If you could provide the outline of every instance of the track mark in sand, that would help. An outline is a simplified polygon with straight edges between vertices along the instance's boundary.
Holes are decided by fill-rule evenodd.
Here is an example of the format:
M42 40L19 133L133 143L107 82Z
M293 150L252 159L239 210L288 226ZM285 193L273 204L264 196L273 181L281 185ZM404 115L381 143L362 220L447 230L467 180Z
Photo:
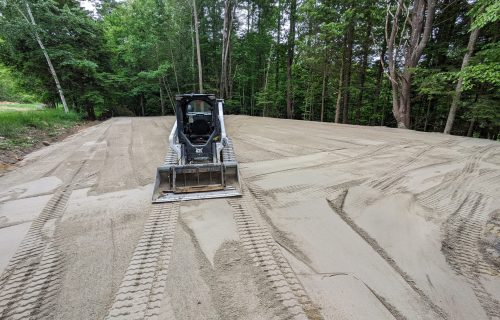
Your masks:
M483 236L481 240L481 251L485 259L499 270L500 270L500 231L500 210L496 210L491 214L491 218L488 220L484 229Z
M392 267L412 289L416 293L435 315L437 318L448 319L448 315L442 308L437 305L419 288L411 277L399 267L393 258L379 245L375 239L371 237L368 233L354 222L354 221L343 209L345 200L349 189L344 189L338 194L337 198L328 198L327 201L329 205L338 216L354 230L366 243L372 247L372 249ZM397 318L397 314L392 314Z
M384 172L380 177L369 182L368 185L372 187L377 188L383 191L389 191L395 187L398 181L400 181L408 171L408 168L419 161L423 157L425 153L433 149L436 146L427 146L422 149L409 157L409 160L400 164L393 168L388 172Z
M248 185L250 191L259 204L266 208L273 208L271 207L283 208L290 207L304 201L321 198L325 198L332 193L338 190L357 186L363 183L367 179L363 178L344 182L339 184L324 186L310 185L304 184L287 186L265 190L254 183Z
M444 163L442 162L434 163L425 165L415 166L428 152L440 147L450 147L457 143L454 139L449 139L433 145L428 145L424 146L419 150L408 157L406 161L398 162L388 171L386 171L378 175L366 183L370 187L378 189L387 193L398 193L398 187L401 186L401 182L409 172L416 169L420 169ZM421 145L416 144L415 147L420 147ZM444 162L449 162L449 160Z
M442 183L421 192L416 196L419 203L437 213L441 216L447 216L458 210L459 206L466 198L468 194L462 190L464 186L472 184L479 187L479 190L492 186L496 183L495 176L487 177L492 173L489 171L479 170L479 163L490 153L494 146L485 146L487 147L475 148L474 153L467 157L463 168L449 173L444 176Z
M256 210L245 196L241 199L229 199L228 202L234 210L234 218L236 222L239 235L243 246L247 251L257 267L260 267L276 295L277 300L281 303L289 314L291 319L322 319L321 315L308 296L295 274L282 254L278 244L276 243L267 229L258 224L250 212L252 210Z
M365 286L377 299L389 312L395 319L400 320L405 320L407 319L397 308L387 301L387 299L380 295L363 281L359 280L362 281Z
M316 164L309 165L305 165L293 168L289 168L281 170L274 171L271 173L267 173L259 174L246 178L251 181L256 181L266 175L271 174L293 171L309 169L313 169L333 167L340 165L350 164L356 160L360 160L370 158L377 155L381 152L390 147L394 146L390 144L383 144L381 145L377 145L373 147L367 147L368 151L363 152L358 155L349 157L339 160L332 162L327 162ZM292 156L288 158L293 158Z
M20 319L25 318L36 319L49 317L59 288L62 265L62 257L58 248L57 226L65 210L73 189L78 184L80 173L88 161L86 160L80 162L68 177L69 184L65 184L57 190L39 215L32 223L30 228L0 277L0 319Z
M278 152L274 150L270 150L265 148L260 145L252 143L247 139L245 139L235 138L235 139L240 146L241 149L249 149L251 150L260 152L262 157L262 153L263 153L269 156L265 159L268 160L272 160L281 159L286 157L288 156ZM254 157L245 157L247 161L244 162L252 162L260 160L261 159L257 159ZM239 154L238 158L240 162L241 161L240 156ZM247 152L244 153L248 153L248 150Z
M174 238L180 204L176 202L153 205L152 211L145 225L143 234L135 250L128 268L117 292L113 303L106 319L157 319L160 315L160 307L163 318L174 319L173 311L163 304L168 269Z
M31 318L35 319L47 317L51 310L60 280L61 261L62 257L57 247L57 238L55 234L55 228L65 209L71 193L71 186L65 186L54 194L40 214L33 222L27 234L19 246L0 278L0 319L12 319Z
M488 264L481 255L480 243L484 229L488 220L488 212L486 209L489 199L478 193L470 193L459 206L455 212L449 216L443 226L444 232L444 239L442 243L442 250L448 262L456 272L465 277L467 281L471 286L482 307L491 318L495 317L500 318L499 301L489 294L481 283L480 278L481 273L497 276L498 272L495 267Z

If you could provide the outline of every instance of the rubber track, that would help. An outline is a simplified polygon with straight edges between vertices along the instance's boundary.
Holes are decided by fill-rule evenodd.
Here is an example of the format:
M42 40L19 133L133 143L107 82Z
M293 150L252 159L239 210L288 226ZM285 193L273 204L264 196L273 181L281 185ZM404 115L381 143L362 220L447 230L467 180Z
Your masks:
M306 293L287 261L283 256L278 246L267 229L259 224L257 222L249 212L254 209L244 194L243 198L233 199L229 199L228 202L234 210L234 217L242 244L249 254L256 266L260 267L270 285L274 289L277 300L281 303L290 315L290 319L308 319L306 313L312 304Z
M223 161L236 161L236 158L232 141L230 138L227 138L228 143L226 147L222 149L222 155ZM178 164L178 161L176 152L169 146L168 150L164 159L164 165L174 165Z
M173 313L164 302L164 296L168 269L179 211L179 202L153 205L152 211L145 225L143 234L135 250L128 268L117 292L113 303L106 319L158 319L161 306L162 319L174 319Z
M164 165L173 165L178 164L178 160L177 155L173 149L169 147L169 148L165 157L164 161Z
M69 186L65 186L54 194L40 214L33 222L25 237L0 278L0 319L6 319L45 318L50 310L60 281L61 257L57 244L53 229L63 214L72 190Z
M233 144L231 139L229 138L227 138L228 143L227 146L222 149L222 155L223 161L236 161L236 156L235 156Z

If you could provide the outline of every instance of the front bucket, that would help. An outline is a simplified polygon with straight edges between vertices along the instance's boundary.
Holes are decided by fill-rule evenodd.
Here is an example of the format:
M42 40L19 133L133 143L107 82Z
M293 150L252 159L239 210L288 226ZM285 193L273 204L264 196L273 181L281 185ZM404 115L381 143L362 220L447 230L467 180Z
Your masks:
M157 171L155 186L152 199L153 203L169 202L228 197L241 196L238 176L238 172L236 162L229 164L201 164L179 165L170 165L159 167Z

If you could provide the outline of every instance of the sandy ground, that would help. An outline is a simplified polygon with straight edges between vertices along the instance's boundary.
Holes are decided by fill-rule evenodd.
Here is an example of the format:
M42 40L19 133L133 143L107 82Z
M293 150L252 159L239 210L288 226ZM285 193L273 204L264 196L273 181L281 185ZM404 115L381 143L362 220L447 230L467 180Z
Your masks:
M28 155L15 169L0 178L0 319L380 319L500 319L500 143L491 141L399 130L227 115L226 125L240 163L243 197L156 205L150 203L155 168L162 163L167 151L167 138L174 118L115 118L84 130L62 141Z

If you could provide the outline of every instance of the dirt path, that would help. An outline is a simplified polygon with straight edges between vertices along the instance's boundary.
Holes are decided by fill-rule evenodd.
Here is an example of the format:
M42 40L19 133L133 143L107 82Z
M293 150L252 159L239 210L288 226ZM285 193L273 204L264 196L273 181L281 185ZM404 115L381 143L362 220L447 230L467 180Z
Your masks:
M84 130L60 142L28 155L18 168L0 178L0 319L41 318L70 319L477 319L499 318L500 281L499 236L500 224L500 144L496 142L385 128L375 128L228 115L226 125L240 163L244 193L240 199L218 199L152 206L150 202L155 169L164 160L172 118L115 118Z

